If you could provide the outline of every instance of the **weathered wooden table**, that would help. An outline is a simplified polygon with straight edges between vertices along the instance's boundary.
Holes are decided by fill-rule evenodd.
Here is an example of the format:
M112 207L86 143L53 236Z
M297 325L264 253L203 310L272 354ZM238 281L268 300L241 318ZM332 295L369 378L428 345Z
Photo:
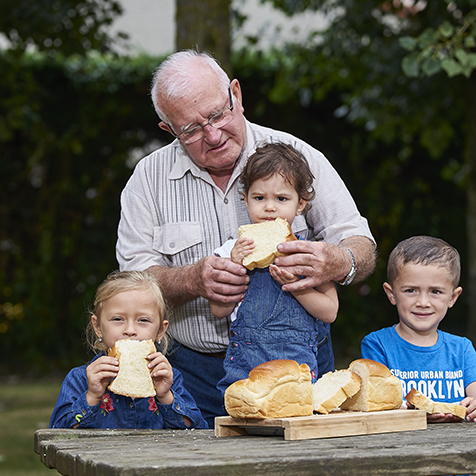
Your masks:
M258 436L253 435L221 438L216 437L213 430L39 430L35 432L35 450L48 468L56 468L61 474L69 476L84 476L225 475L354 475L359 474L374 475L423 475L476 474L476 424L463 422L448 424L431 424L427 429L357 436L289 441L278 435Z

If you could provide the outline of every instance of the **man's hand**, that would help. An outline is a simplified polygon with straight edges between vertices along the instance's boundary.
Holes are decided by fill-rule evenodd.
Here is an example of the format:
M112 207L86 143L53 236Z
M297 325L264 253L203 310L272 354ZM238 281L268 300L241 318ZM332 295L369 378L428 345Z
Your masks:
M315 287L330 281L340 281L345 278L352 268L352 260L346 248L350 249L355 257L357 268L355 283L364 279L374 270L376 258L375 244L365 236L354 236L344 240L337 246L325 242L297 241L284 242L278 245L278 251L286 255L276 258L275 264L281 268L296 276L304 276L304 279L283 286L284 291L295 291Z
M246 273L246 268L239 264L233 263L230 259L210 256L201 260L194 265L195 269L195 288L198 295L210 300L226 303L237 302L241 301L244 297L249 279Z
M286 284L282 287L284 291L295 291L318 286L322 284L339 278L346 275L350 268L348 265L348 252L344 249L338 247L324 242L318 242L300 241L291 241L282 243L278 245L278 251L287 255L281 256L275 260L275 264L280 268L292 275L299 276L304 276L304 278L293 283Z
M160 283L165 297L171 304L176 306L199 297L203 297L209 300L226 303L236 303L243 299L249 279L243 266L232 262L231 259L212 256L208 256L192 265L182 267L172 268L161 266L148 267L148 271L154 274Z

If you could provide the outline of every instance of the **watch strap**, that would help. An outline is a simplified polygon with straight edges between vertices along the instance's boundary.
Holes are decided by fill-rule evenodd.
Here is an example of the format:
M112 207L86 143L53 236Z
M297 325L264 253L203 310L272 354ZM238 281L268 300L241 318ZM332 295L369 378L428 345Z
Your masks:
M344 248L349 254L351 258L352 264L351 269L345 278L341 281L337 281L337 283L344 286L347 285L351 284L356 274L357 270L356 262L355 257L352 251L348 248Z

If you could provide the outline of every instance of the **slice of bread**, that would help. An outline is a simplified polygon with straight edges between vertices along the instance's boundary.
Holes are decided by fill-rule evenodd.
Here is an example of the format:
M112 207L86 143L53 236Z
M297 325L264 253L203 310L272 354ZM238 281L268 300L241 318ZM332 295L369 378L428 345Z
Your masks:
M344 370L337 370L333 372L329 372L325 374L313 384L313 408L315 412L326 414L338 407L348 398L353 396L360 390L361 384L361 378L351 370L346 369Z
M414 387L405 397L406 400L417 408L431 414L432 413L439 413L452 414L464 420L466 416L466 407L457 404L442 402L435 402L418 391Z
M378 411L396 409L402 405L403 399L401 382L397 377L393 376L388 368L384 365L378 362L368 359L358 359L350 363L349 369L358 374L361 379L361 388L356 394L342 403L341 409L356 411Z
M275 220L254 224L239 226L239 238L249 238L253 239L255 247L252 253L244 258L242 263L247 269L251 270L255 268L265 268L272 264L277 256L283 255L277 251L277 245L286 241L296 240L297 239L291 230L289 223L285 219L278 218Z
M108 352L108 356L117 357L119 361L119 372L109 385L108 389L116 394L128 396L134 398L139 398L155 396L156 394L149 368L147 366L149 362L146 358L146 356L157 351L153 340L138 340L124 339L117 341L113 347Z

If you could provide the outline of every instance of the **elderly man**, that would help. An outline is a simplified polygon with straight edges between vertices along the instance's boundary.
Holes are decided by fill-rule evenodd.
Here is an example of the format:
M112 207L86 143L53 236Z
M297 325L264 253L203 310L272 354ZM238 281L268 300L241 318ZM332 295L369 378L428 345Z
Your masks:
M246 207L241 197L237 179L246 161L259 143L277 141L290 143L305 155L314 174L316 195L306 216L297 216L293 224L293 231L310 241L296 241L280 244L280 251L290 254L277 259L276 264L301 277L299 281L282 286L285 291L309 288L331 280L344 284L361 280L371 273L375 265L375 244L366 221L359 213L353 200L341 179L324 156L304 142L290 135L253 124L245 120L240 83L235 78L231 81L215 60L207 54L189 50L173 54L164 61L154 74L151 96L160 121L159 126L177 138L172 143L157 150L139 162L121 197L122 212L118 230L117 257L122 270L147 269L156 275L173 309L169 329L175 343L169 361L182 372L187 388L195 399L204 416L212 427L214 417L223 413L223 400L215 385L223 375L223 359L229 339L227 319L217 319L212 315L208 300L228 303L241 301L247 288L248 279L245 267L214 255L213 251L230 238L236 238L239 225L250 223ZM333 368L333 359L329 330L324 327L318 359L320 374Z

